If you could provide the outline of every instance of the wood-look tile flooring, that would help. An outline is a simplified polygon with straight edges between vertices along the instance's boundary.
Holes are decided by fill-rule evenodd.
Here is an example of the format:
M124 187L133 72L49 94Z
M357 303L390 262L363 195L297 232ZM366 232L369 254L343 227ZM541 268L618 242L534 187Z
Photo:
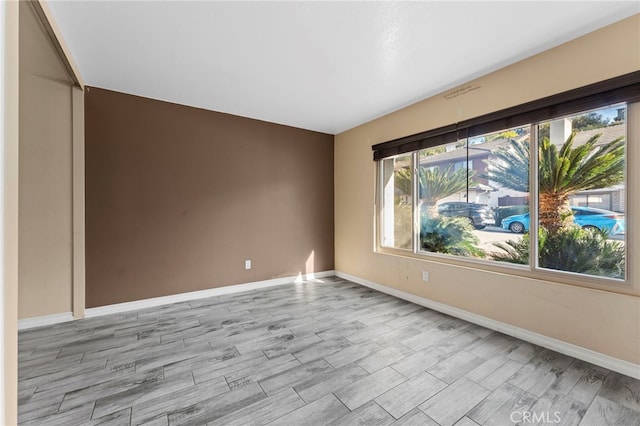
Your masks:
M233 425L252 424L299 425L509 425L513 424L608 425L640 425L640 381L334 277L193 301L28 330L19 333L19 423L41 425Z

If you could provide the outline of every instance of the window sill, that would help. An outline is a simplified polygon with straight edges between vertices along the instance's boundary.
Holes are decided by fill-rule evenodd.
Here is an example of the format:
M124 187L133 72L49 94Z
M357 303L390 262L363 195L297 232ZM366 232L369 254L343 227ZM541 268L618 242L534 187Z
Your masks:
M560 284L627 295L640 296L640 288L633 286L629 277L624 281L582 275L578 276L569 272L537 269L532 270L529 265L520 265L469 258L460 258L449 255L434 253L415 253L407 250L379 247L373 252L380 255L399 257L414 260L423 261L467 269L480 270L497 274L514 276L557 284Z

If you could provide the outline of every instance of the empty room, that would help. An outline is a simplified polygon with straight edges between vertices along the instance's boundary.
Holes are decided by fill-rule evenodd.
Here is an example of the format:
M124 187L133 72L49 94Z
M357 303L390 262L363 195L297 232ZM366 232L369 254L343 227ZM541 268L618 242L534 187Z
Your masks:
M0 6L2 57L2 112L0 266L2 279L0 425L412 425L445 426L510 425L640 425L640 55L640 4L636 1L506 1L338 2L308 1L29 1L4 1Z

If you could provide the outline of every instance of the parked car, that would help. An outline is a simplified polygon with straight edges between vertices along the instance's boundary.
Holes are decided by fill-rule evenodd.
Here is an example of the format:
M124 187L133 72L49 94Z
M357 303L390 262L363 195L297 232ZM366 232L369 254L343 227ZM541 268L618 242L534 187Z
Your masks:
M487 204L460 202L445 202L438 205L438 213L443 216L452 217L464 217L468 218L476 229L482 229L489 225L495 225L495 218L492 210Z
M624 215L611 211L587 207L582 207L572 206L571 209L573 213L574 222L585 229L596 229L607 232L610 235L624 234L625 230L625 220ZM528 232L530 222L529 217L529 213L509 216L502 220L501 227L506 230L516 233L521 233Z

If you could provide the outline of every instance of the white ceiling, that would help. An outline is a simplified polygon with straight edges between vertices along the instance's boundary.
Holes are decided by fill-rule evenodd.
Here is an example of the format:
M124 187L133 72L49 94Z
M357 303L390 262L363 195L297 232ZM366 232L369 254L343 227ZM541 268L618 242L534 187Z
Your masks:
M297 2L77 1L51 1L50 7L86 84L107 89L334 134L341 132L639 12L640 1L501 1L349 2L301 1Z

